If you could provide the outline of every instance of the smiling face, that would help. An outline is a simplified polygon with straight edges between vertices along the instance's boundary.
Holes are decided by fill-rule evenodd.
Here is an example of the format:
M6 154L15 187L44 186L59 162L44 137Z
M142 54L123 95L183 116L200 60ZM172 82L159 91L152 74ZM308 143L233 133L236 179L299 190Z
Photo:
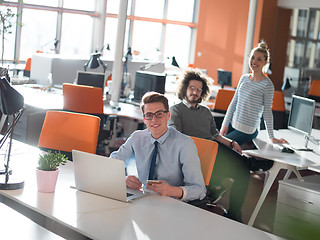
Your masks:
M263 68L267 63L267 61L263 53L258 51L256 51L251 55L250 59L250 63L249 65L251 70L257 72L261 71L261 73Z
M170 118L170 112L165 112L167 113L164 113L162 118L157 118L154 114L152 119L150 120L146 120L144 116L143 118L144 122L151 133L152 137L156 139L160 138L167 130L168 128L168 124L167 124ZM166 111L165 107L164 106L161 102L152 102L154 103L149 103L145 104L144 109L144 115L152 113L153 114L158 112L159 111Z
M198 103L201 96L202 92L203 83L201 81L195 80L190 80L189 83L187 90L186 97L186 99L190 104L195 105Z

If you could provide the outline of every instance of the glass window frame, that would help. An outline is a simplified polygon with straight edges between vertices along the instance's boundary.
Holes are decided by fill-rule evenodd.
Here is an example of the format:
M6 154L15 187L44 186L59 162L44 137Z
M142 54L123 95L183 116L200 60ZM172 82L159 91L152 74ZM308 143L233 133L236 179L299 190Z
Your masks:
M107 6L105 9L101 9L101 6L97 6L100 1L97 0L96 7L95 11L90 11L75 9L67 9L62 6L63 1L59 0L58 6L49 6L44 3L44 5L21 3L18 1L4 1L0 5L8 5L22 10L22 15L24 8L38 9L50 11L54 11L58 13L57 21L56 38L57 40L61 41L61 30L63 18L61 14L65 13L82 14L91 16L96 19L93 28L99 30L99 37L95 37L92 41L91 52L93 52L98 46L102 47L105 46L104 39L104 29L102 33L101 31L105 28L105 21L106 17L113 17L117 19L118 15L113 13L108 13ZM196 35L196 18L199 4L199 0L195 0L194 7L193 18L192 22L186 22L170 20L167 19L166 16L168 9L168 1L165 1L163 13L163 18L151 18L135 16L134 14L135 0L129 0L128 6L128 10L127 21L129 21L129 29L126 35L126 41L129 47L132 43L132 39L134 24L135 20L144 21L155 22L163 24L163 29L161 35L161 41L160 48L161 58L163 59L164 50L165 42L165 30L167 24L175 24L189 27L193 30L192 34ZM21 34L19 33L22 31L17 28L15 38L15 51L13 55L13 59L7 59L8 62L12 62L17 63L25 61L27 59L20 59L19 53L20 51ZM189 51L194 50L195 41L190 40ZM193 53L190 52L188 62L192 62ZM59 44L54 53L60 53ZM191 39L195 39L194 35Z

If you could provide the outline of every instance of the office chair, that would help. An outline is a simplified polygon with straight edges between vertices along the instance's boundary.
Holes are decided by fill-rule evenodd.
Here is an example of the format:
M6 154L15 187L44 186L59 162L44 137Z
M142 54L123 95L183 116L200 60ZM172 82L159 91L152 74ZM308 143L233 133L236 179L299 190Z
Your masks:
M213 106L212 111L222 113L226 113L227 110L230 103L231 102L235 92L235 90L225 89L219 89L216 96L214 105ZM223 118L215 118L216 125L217 129L220 129L222 124Z
M97 143L98 138L100 121L99 117L91 115L85 114L75 113L60 111L47 111L40 135L38 146L43 149L46 150L50 149L54 150L58 150L67 155L70 160L72 159L71 153L73 149L74 149L91 153L96 153Z
M208 189L210 188L211 179L214 166L218 150L218 143L214 141L209 140L196 137L190 136L194 142L197 148L200 161L201 165L201 169L205 184ZM212 207L217 207L222 210L225 214L227 213L226 209L221 205L208 201L207 206ZM208 196L208 199L210 199L210 196Z
M113 115L105 116L103 110L103 93L101 89L96 87L64 83L63 86L64 110L69 111L90 114L98 116L101 120L99 135L97 148L102 147L105 154L109 154L110 150L109 148L115 146L116 135L117 117Z
M23 76L30 77L31 65L31 58L28 58L26 62L26 64L25 68L23 72Z
M320 102L320 80L312 80L312 82L310 88L308 92L308 98L310 98L316 101L316 102Z
M84 113L95 114L99 114L103 115L103 91L99 88L88 86L65 83L63 85L63 92L64 104L63 109L71 111Z
M272 106L272 110L274 121L274 128L275 130L287 128L286 123L285 104L284 97L284 93L281 91L274 91L274 94ZM263 116L261 119L260 125L260 129L262 130L266 128L265 126Z
M201 165L201 169L205 183L206 186L208 186L211 178L214 165L218 149L218 143L214 141L209 140L195 137L191 137L195 143L196 146L198 151L198 155L200 160Z
M226 112L231 101L235 93L235 90L225 89L219 89L216 96L214 105L213 110L214 111L222 113L226 113Z

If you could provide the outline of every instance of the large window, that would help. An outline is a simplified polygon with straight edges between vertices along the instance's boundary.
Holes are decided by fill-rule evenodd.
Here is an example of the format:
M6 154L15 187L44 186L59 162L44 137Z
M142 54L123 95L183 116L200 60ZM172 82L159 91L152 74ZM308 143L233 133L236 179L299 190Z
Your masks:
M320 48L319 50L320 42L320 9L312 9L308 10L304 9L294 9L291 18L291 22L290 27L291 37L289 41L287 51L288 57L288 61L287 66L297 68L314 69L320 69Z
M32 54L37 51L48 52L54 52L54 45L56 36L57 12L31 9L24 9L22 19L23 23L23 27L21 29L20 59L26 59L32 57ZM37 20L39 19L44 19L41 21ZM33 17L37 15L37 18Z
M118 16L120 0L110 0L106 1L96 0L24 0L20 5L18 0L4 1L0 5L0 12L5 8L11 8L18 18L22 19L22 28L12 27L12 34L5 34L5 46L4 59L8 62L19 62L24 61L36 51L65 54L89 55L96 49L102 50L103 57L113 58L116 42ZM190 58L190 49L194 49L194 38L196 23L194 10L198 4L198 0L128 0L127 20L123 53L126 53L128 47L132 47L133 60L145 60L155 62L162 61L175 56L181 67L185 67L194 60Z

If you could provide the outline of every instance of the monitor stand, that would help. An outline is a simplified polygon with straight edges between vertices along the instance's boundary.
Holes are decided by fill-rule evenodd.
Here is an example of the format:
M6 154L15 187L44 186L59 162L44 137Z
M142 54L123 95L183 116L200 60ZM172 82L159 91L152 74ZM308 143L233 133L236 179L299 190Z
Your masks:
M293 145L291 146L294 150L299 151L313 151L313 149L309 148L308 147L309 136L305 135L305 142L304 146L300 145L295 145L297 146Z

